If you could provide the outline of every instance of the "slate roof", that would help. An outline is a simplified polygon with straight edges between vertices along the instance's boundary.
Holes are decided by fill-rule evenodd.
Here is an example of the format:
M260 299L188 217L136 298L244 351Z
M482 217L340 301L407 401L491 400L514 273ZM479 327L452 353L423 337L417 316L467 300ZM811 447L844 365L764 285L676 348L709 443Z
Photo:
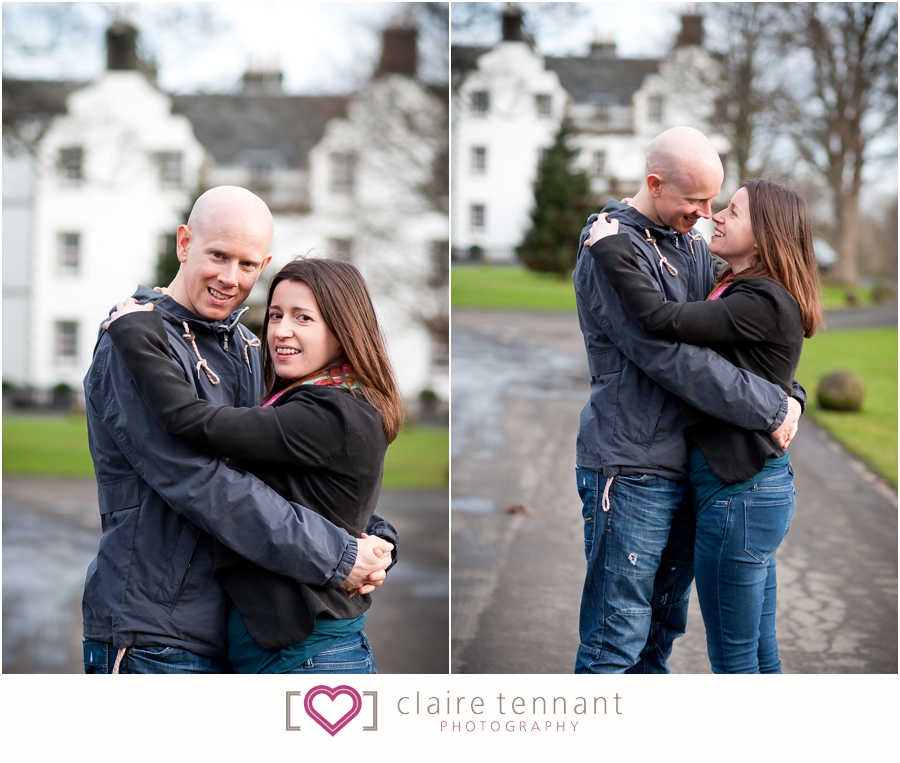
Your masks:
M218 165L234 165L242 152L261 150L278 152L290 169L307 165L309 152L321 138L328 120L346 116L348 97L339 96L209 95L172 95L173 112L185 115L193 125L196 137L212 153Z
M545 68L556 72L563 86L576 103L597 103L601 101L624 106L630 105L634 94L641 86L647 74L658 72L660 61L651 59L623 59L585 56L587 57L544 57ZM492 48L468 46L452 46L451 51L451 67L454 86L458 85L467 73L476 68L477 58Z
M40 133L45 128L47 123L52 117L65 112L65 102L68 95L74 90L87 84L86 82L21 80L2 78L2 123L4 132L11 129L15 134L24 122L32 122L36 118L41 124Z
M562 85L576 103L593 103L606 102L615 105L627 106L631 105L633 95L641 86L647 75L658 71L660 61L647 59L589 58L548 58L544 60L547 68L556 72Z

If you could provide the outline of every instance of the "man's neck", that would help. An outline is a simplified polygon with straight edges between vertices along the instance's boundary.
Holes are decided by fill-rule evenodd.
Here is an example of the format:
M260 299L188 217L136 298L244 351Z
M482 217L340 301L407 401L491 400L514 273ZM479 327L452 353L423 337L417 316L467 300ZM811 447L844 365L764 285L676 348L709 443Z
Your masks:
M165 294L183 307L194 312L191 307L179 273L175 277L165 291Z
M630 205L646 217L660 226L665 226L657 214L655 200L651 195L645 183L637 194L633 198Z

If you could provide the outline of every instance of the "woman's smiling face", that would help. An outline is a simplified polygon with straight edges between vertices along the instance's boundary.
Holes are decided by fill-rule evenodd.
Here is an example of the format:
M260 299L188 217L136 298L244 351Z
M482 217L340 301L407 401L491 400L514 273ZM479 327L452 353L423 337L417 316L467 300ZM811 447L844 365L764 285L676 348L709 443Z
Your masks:
M306 283L283 279L275 288L268 310L268 321L267 340L269 352L276 373L280 378L294 380L303 378L332 364L340 356L341 348L336 338L323 319L313 292Z
M748 267L757 255L758 247L754 234L750 217L750 197L746 188L742 187L734 195L728 207L712 217L715 227L709 246L709 251L729 263L735 273Z

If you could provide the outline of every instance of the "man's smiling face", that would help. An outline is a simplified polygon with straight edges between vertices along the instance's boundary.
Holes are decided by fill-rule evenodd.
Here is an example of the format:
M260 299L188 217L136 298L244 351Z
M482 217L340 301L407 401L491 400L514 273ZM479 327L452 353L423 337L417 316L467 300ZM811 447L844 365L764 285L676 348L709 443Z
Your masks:
M179 227L177 238L177 253L182 266L181 272L183 291L181 303L198 316L211 321L223 321L247 299L258 277L272 257L268 253L271 234L264 226L249 225L239 216L217 215L192 228L185 225Z
M672 181L661 180L658 187L658 195L656 201L656 211L662 222L680 233L686 233L692 230L699 218L708 218L712 216L711 207L712 201L719 193L722 182L722 174L703 167L686 172L682 176Z

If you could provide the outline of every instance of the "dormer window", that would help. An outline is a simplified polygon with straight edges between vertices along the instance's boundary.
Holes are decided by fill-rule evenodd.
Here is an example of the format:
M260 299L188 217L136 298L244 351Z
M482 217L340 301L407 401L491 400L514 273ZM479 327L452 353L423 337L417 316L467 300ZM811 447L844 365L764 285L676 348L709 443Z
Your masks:
M79 147L62 148L59 153L58 164L58 170L60 179L63 185L72 186L80 186L83 180L83 149Z
M550 95L542 94L535 95L536 112L539 119L548 119L552 118L552 98Z
M490 108L489 95L488 91L477 91L472 93L471 103L473 115L477 117L487 117Z
M351 153L335 153L331 155L331 190L333 193L350 195L354 192L355 184L355 173L356 155Z

